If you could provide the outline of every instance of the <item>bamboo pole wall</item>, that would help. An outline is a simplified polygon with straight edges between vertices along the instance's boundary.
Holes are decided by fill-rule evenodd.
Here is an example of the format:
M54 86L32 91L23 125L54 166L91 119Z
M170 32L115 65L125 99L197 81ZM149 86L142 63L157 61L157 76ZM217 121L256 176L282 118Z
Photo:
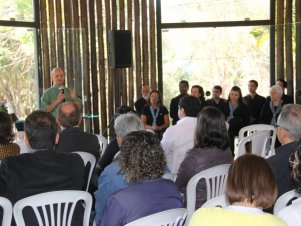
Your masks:
M276 79L281 78L286 79L288 84L287 91L288 95L295 96L296 100L296 103L301 104L301 97L297 95L295 91L301 91L301 25L301 0L295 0L295 5L293 5L294 0L277 0L277 12L276 37L276 69L277 67ZM293 49L294 41L296 47L294 51Z
M122 105L132 106L135 101L141 94L141 87L144 85L151 85L153 89L157 88L156 42L155 25L156 27L155 14L155 0L143 0L139 1L127 0L77 0L73 1L65 0L41 0L41 32L43 87L45 90L51 86L50 73L52 68L58 66L62 67L65 73L66 79L66 86L71 88L76 87L77 93L83 100L83 114L99 115L99 118L92 119L90 132L97 133L102 133L110 121L117 109ZM132 30L132 45L133 67L125 69L113 69L109 67L108 34L110 29L117 30Z

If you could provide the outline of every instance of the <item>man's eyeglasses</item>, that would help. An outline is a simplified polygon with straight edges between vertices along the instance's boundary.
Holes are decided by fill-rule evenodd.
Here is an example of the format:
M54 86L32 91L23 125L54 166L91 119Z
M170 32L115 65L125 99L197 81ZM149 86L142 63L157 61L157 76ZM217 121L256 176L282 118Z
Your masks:
M279 125L280 124L275 124L274 127L276 129L281 128L289 132L289 129L288 129L284 127Z

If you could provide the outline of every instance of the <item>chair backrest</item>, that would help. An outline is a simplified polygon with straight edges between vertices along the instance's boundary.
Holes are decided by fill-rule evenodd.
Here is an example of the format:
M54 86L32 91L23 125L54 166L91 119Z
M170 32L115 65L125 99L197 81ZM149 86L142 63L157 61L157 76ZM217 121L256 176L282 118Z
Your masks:
M205 179L206 185L207 196L207 200L209 200L215 197L225 194L225 183L227 179L228 173L230 166L230 164L223 164L208 169L201 172L192 177L189 181L186 189L187 199L187 219L185 225L188 225L188 223L192 215L195 210L196 198L196 188L198 183L200 179Z
M299 194L294 191L296 190L292 190L290 191L289 191L280 196L276 201L274 207L273 211L274 215L277 215L280 211L281 210L286 207L288 202L293 198L296 197L300 197L300 195Z
M239 138L240 142L244 137L251 135L253 133L260 131L266 130L270 131L270 144L267 151L269 152L268 155L270 156L275 154L275 150L276 132L274 126L266 124L253 124L255 125L250 125L242 128L239 132Z
M103 136L98 134L94 134L97 136L100 146L100 155L101 157L104 153L106 149L108 143L106 138Z
M185 220L187 214L187 210L183 208L179 208L175 209L172 209L153 214L136 220L125 225L126 226L173 226L171 225L178 226L182 226Z
M0 197L0 206L2 207L3 211L2 224L0 225L11 225L12 213L12 205L10 201L6 198L2 197Z
M72 152L78 154L79 154L83 160L86 168L89 162L90 163L90 167L88 176L87 180L87 184L86 191L88 191L89 186L91 177L96 163L96 159L95 156L89 153L85 152Z
M236 158L246 153L246 144L247 142L251 142L251 153L264 157L266 157L266 147L269 140L270 135L270 131L266 130L262 130L264 131L260 131L253 133L250 135L246 137L241 140L240 141L238 145L238 152L236 156L234 157Z
M219 196L206 201L202 206L202 208L205 207L225 207L229 205L229 204L226 198L226 197L225 193L224 195Z
M72 217L76 206L79 201L84 201L85 207L83 219L83 226L88 226L92 204L92 196L88 192L71 190L65 190L63 191L56 191L38 194L22 199L15 203L13 210L14 216L17 226L25 226L25 223L23 213L23 209L26 207L31 207L35 215L39 225L50 225L53 226L58 225L67 226L71 226Z

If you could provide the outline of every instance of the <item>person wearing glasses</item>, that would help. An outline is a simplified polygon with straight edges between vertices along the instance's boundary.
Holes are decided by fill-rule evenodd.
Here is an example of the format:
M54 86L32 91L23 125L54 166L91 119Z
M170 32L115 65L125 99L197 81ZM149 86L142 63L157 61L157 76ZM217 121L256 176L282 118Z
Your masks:
M292 153L296 150L297 146L300 144L301 132L301 105L293 104L289 104L284 106L282 111L279 116L277 122L275 126L277 129L277 136L282 146L278 147L275 151L275 155L267 159L271 166L276 177L278 189L278 196L280 196L286 192L293 189L293 181L291 177L291 169L287 161Z
M285 221L288 225L289 226L297 226L301 225L301 217L300 213L301 209L301 197L298 198L293 200L291 205L288 206L281 210L277 215ZM289 163L292 168L292 177L295 182L295 189L296 193L301 194L301 163L300 165L301 157L301 145L299 145L296 150L290 157L289 159Z

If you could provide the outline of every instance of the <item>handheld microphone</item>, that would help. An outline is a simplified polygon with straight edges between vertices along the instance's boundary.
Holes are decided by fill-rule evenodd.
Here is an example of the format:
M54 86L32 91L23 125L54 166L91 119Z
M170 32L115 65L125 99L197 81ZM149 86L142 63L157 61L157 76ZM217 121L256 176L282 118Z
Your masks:
M59 89L63 95L64 92L64 86L60 86ZM65 98L61 101L64 102L65 102Z

